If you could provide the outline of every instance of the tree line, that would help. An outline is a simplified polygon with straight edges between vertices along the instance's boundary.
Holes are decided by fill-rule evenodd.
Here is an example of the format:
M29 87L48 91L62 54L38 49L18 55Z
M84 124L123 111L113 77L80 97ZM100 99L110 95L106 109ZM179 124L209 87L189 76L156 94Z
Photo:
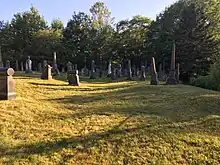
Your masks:
M132 18L115 22L107 6L102 2L96 2L90 9L89 15L83 12L74 13L65 27L59 19L54 19L49 26L44 18L33 5L28 11L20 13L16 13L11 21L0 21L0 43L4 61L8 60L13 61L25 61L28 55L30 55L35 69L38 63L47 60L52 62L53 56L53 52L57 52L57 58L59 66L65 66L68 61L78 64L79 69L86 65L90 69L91 61L95 60L97 66L106 68L108 60L112 59L113 65L119 63L125 66L128 59L132 60L132 65L139 66L144 65L146 60L149 65L152 56L156 58L157 67L161 62L165 67L167 73L170 66L170 61L173 42L176 42L176 50L177 62L180 63L181 72L186 72L191 74L204 75L208 74L210 65L214 63L219 56L220 48L220 2L216 0L179 0L168 7L163 11L157 15L156 19L152 20L145 16L137 15Z

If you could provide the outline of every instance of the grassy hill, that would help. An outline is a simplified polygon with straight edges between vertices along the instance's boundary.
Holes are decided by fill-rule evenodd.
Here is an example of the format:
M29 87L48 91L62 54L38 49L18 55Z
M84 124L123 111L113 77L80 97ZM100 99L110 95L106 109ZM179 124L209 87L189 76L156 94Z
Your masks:
M144 82L138 82L134 81L130 82L123 81L119 82L104 82L97 80L93 82L84 80L79 87L75 87L67 86L67 83L61 80L53 80L49 81L41 80L35 76L31 77L20 76L15 77L16 87L17 99L12 101L0 101L0 164L102 164L204 164L220 164L220 93L184 85L172 86L151 86Z

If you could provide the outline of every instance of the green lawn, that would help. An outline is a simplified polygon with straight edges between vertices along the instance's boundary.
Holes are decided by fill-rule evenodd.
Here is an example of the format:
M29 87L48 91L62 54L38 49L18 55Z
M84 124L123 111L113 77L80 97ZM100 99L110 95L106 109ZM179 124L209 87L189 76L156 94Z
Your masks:
M12 101L0 101L0 164L74 164L78 165L97 164L103 165L108 164L128 164L132 165L143 164L220 164L220 93L194 87L181 85L175 86L164 86L166 85L152 86L145 82L127 81L116 82L96 80L97 81L81 81L81 87L75 87L67 86L67 83L61 80L52 80L50 81L40 80L36 74L35 77L15 76L17 99Z

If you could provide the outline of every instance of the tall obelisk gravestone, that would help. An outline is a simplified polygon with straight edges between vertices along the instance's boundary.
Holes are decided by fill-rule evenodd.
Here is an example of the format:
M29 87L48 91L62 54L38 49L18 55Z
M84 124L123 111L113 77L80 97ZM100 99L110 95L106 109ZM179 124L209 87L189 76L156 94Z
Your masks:
M174 85L178 84L177 79L176 81L176 76L175 63L175 59L176 53L175 55L176 49L175 43L173 43L173 47L171 61L171 69L170 69L168 78L166 82L167 85Z
M1 51L1 45L0 47L0 68L3 68L2 56Z
M57 61L56 52L54 52L53 64L53 68L52 68L54 72L54 74L55 76L60 75L59 69L58 69L57 65Z

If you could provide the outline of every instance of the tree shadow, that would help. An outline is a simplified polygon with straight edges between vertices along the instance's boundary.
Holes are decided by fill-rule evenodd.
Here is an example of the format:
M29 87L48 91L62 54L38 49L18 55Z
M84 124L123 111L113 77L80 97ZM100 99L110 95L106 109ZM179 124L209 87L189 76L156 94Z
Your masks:
M59 103L64 105L68 109L73 109L72 113L68 115L61 117L72 118L78 117L81 118L87 117L94 114L112 114L133 115L137 114L142 115L153 115L164 118L172 122L179 122L190 121L198 119L205 117L209 115L220 115L219 106L220 108L220 93L213 93L217 97L213 97L210 95L206 95L207 91L204 92L204 94L199 91L198 92L189 90L185 91L185 87L181 90L182 86L154 86L139 84L132 86L125 86L109 88L112 90L108 91L104 88L105 92L95 89L96 93L92 93L85 95L73 95L61 98L57 98L49 101L55 101ZM74 107L77 105L85 105L86 103L89 108L77 111Z

